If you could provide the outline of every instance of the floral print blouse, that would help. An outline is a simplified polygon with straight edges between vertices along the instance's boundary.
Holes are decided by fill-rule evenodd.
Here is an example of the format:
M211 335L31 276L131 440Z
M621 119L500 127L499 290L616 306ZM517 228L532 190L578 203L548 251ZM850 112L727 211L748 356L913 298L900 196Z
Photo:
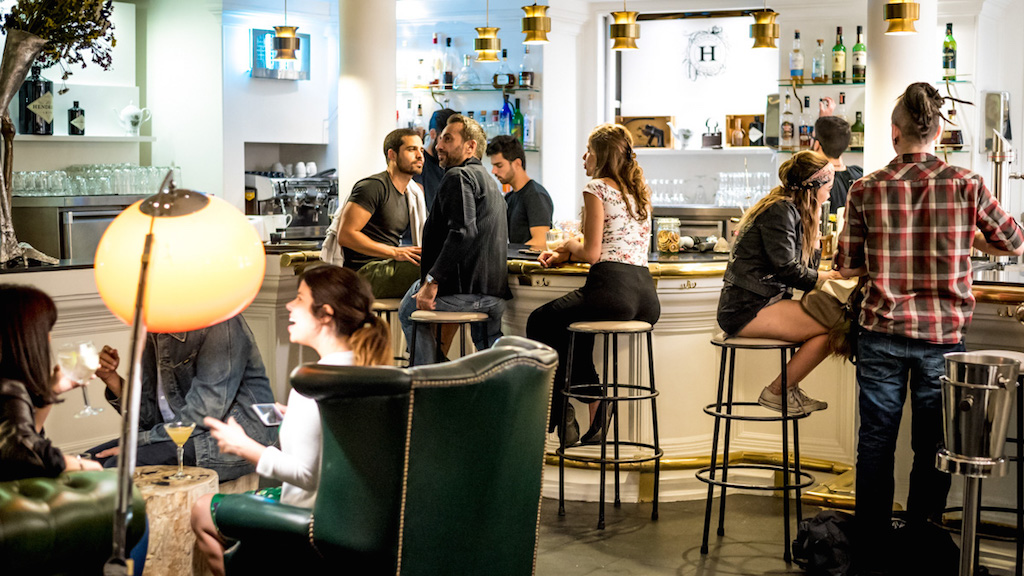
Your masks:
M604 220L601 253L598 262L617 262L646 267L648 263L651 228L650 215L643 222L631 217L622 192L610 186L600 179L590 180L582 192L591 194L601 200L604 208Z

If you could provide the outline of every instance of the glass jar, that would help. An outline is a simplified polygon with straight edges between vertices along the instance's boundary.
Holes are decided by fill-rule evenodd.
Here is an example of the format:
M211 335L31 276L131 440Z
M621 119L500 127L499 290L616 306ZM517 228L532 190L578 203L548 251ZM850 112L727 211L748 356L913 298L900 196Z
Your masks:
M656 218L656 244L658 252L671 253L678 253L680 250L680 219L672 217Z

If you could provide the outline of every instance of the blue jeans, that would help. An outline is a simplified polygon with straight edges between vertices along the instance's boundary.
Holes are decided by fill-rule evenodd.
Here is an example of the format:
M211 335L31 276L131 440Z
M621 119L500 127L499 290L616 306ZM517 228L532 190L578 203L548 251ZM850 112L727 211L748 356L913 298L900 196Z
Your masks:
M943 421L940 377L945 374L943 354L965 350L964 344L939 345L903 337L882 334L860 329L857 347L857 381L860 388L859 397L860 424L856 468L856 518L860 535L858 547L874 557L887 540L893 503L895 451L900 422L909 384L912 406L912 448L914 453L907 509L908 520L915 521L938 517L945 506L951 477L935 468L935 453L943 444Z
M488 320L484 322L477 322L470 325L471 338L477 350L488 349L501 335L501 322L505 307L505 301L502 297L474 294L454 294L435 298L435 311L478 312L488 314ZM422 365L434 362L437 354L435 337L428 325L412 323L411 314L417 310L415 295L419 291L421 283L418 279L409 289L403 298L399 310L399 317L406 340L411 347L413 329L417 328L416 350L410 352L413 356L415 365Z

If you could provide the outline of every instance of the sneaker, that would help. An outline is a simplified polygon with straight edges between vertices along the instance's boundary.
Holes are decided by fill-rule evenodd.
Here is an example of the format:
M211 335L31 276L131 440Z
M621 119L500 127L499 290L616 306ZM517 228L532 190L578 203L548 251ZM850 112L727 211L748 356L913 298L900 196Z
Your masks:
M788 413L794 415L804 414L819 410L823 410L827 408L827 403L809 397L799 388L793 388L787 393ZM765 387L757 401L760 405L769 409L780 412L782 411L782 394L776 394L770 391L769 387Z

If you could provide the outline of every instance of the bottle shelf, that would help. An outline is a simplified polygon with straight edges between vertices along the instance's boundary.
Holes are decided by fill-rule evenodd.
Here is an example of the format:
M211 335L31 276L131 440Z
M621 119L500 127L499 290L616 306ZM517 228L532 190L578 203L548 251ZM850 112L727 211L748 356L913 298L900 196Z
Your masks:
M541 93L540 89L531 87L499 88L494 88L491 84L470 87L469 88L449 89L433 87L400 88L396 91L400 94L418 93L433 94L456 93L499 93L508 92L513 93L517 92L534 93Z
M45 135L18 134L14 137L16 142L49 142L47 143L60 142L93 143L130 143L155 142L157 138L150 136L93 136Z
M866 86L866 84L862 82L856 83L848 81L843 83L834 83L830 81L822 83L816 83L808 80L801 84L797 84L794 86L798 88L834 86L849 87L862 88ZM778 83L779 87L793 87L794 83L790 80L780 80Z
M771 148L763 146L741 146L739 147L707 148L693 148L680 150L668 148L634 148L634 152L639 156L670 156L707 155L711 154L718 155L769 155L777 152Z

